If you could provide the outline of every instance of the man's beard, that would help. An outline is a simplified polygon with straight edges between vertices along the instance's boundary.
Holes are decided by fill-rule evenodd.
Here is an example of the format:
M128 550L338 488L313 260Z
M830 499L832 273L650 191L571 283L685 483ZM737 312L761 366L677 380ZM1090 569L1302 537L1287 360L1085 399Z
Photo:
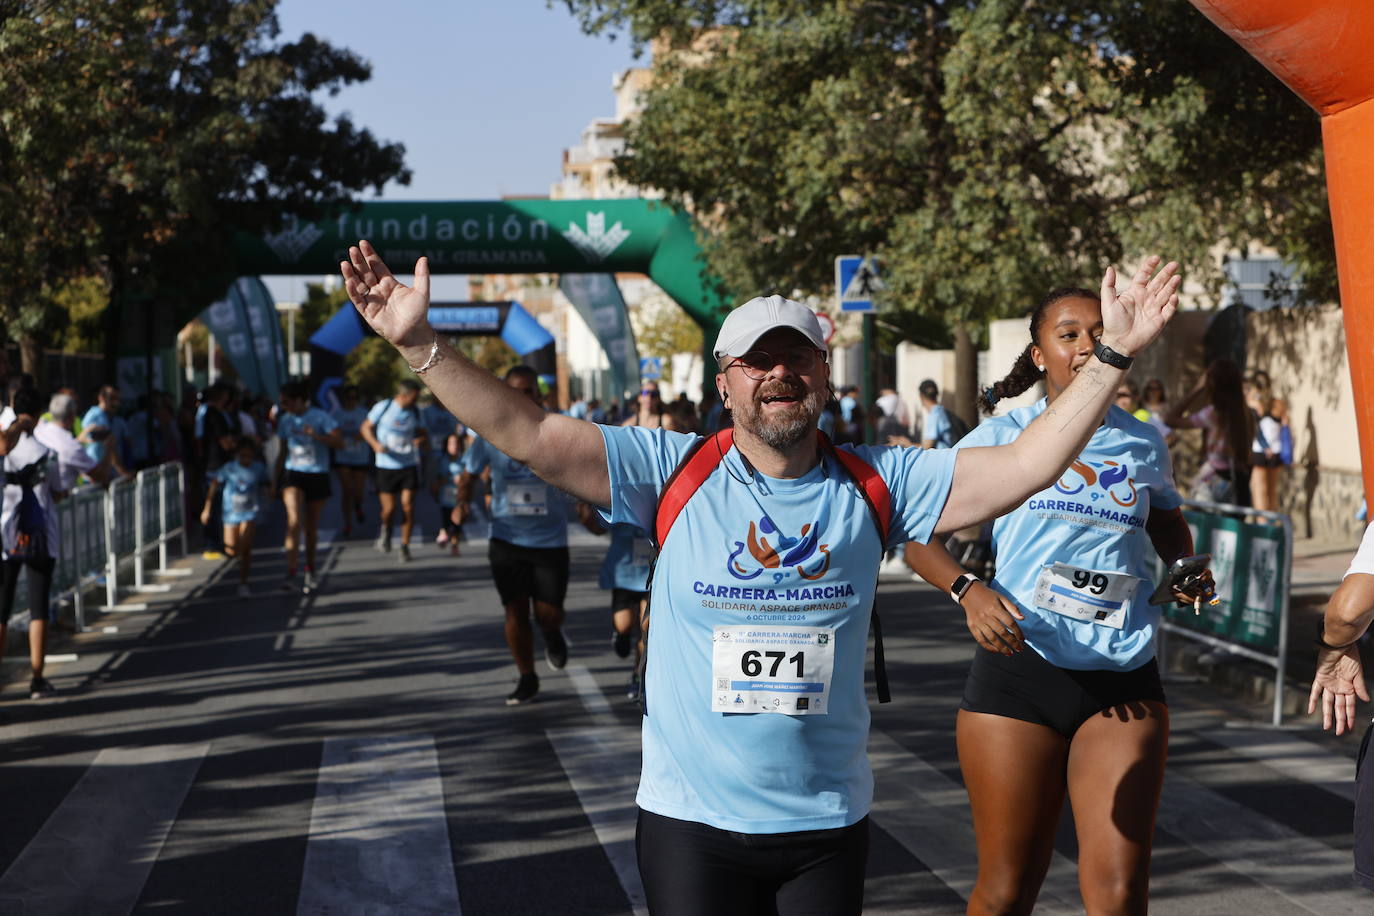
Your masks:
M829 397L829 390L824 388L802 393L805 389L800 385L781 383L759 390L756 397L745 405L733 410L734 423L775 450L786 451L814 433L817 420ZM785 408L764 413L762 399L779 394L801 395L801 399Z

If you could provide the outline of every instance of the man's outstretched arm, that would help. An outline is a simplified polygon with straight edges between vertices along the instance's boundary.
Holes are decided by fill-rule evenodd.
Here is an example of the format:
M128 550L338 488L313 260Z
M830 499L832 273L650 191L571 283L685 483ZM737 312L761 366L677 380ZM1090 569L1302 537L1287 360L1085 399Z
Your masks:
M1126 372L1091 357L1071 383L1013 442L999 446L959 449L950 494L935 533L949 533L1003 514L1055 481L1084 448L1105 415ZM1109 267L1102 282L1103 344L1122 355L1135 357L1157 337L1177 308L1178 264L1171 262L1155 274L1160 258L1150 257L1140 266L1129 288L1118 295L1115 288L1115 271Z
M609 506L611 499L609 477L602 434L594 424L547 412L451 348L429 325L429 266L425 257L416 262L414 288L399 283L366 240L349 249L350 260L340 263L347 293L368 324L396 349L413 369L427 364L436 345L440 361L423 374L424 381L444 407L501 452L528 466L540 477L577 498L599 506Z

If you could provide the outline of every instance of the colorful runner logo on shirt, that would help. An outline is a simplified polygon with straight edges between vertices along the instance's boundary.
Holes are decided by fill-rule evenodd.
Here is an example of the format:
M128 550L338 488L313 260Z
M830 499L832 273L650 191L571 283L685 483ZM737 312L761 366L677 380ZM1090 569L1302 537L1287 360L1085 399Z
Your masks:
M1091 492L1087 494L1094 502L1109 496L1118 506L1127 507L1134 506L1138 498L1134 479L1129 476L1129 466L1115 461L1087 462L1079 459L1074 461L1069 470L1054 486L1057 491L1066 495L1074 495L1094 486L1105 492ZM1073 485L1075 481L1071 475L1076 475L1077 485Z
M803 525L797 537L787 537L766 514L756 522L751 520L746 541L736 541L727 562L727 568L731 575L740 580L752 580L771 569L775 583L788 577L787 568L794 568L799 576L807 580L818 580L828 571L830 563L828 544L819 543L818 522ZM805 566L815 559L818 553L820 557L809 571ZM748 549L748 558L741 557Z

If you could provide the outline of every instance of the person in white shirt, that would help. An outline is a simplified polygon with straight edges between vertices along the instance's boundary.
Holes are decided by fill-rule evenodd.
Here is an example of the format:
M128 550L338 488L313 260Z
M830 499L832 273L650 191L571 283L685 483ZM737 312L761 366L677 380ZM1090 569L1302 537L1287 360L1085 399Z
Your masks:
M42 699L56 692L44 675L51 584L61 543L55 502L66 495L66 485L80 470L100 478L100 464L70 439L70 431L57 422L43 424L42 433L21 432L17 441L4 457L5 484L0 519L0 544L3 548L0 596L0 646L4 646L20 573L26 567L30 615L29 636L31 669L30 698ZM12 404L17 418L12 426L32 428L39 411L39 396L33 388L17 391ZM54 418L64 413L68 424L74 417L74 406L53 401Z
M1324 731L1333 727L1337 736L1353 731L1356 723L1356 698L1369 703L1370 697L1365 681L1360 646L1374 619L1374 526L1367 528L1358 551L1343 579L1328 603L1317 633L1318 652L1308 709L1309 715L1321 710ZM1358 757L1356 774L1354 830L1354 881L1363 887L1374 892L1374 781L1368 755L1374 728L1372 723L1366 730Z

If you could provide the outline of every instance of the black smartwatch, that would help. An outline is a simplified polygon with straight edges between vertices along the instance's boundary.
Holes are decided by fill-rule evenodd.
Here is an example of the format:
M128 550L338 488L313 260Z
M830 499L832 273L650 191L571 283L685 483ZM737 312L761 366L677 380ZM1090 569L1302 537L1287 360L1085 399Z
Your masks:
M1107 365L1123 370L1129 370L1133 364L1134 358L1117 352L1104 344L1099 339L1094 342L1093 353L1099 361Z
M974 583L981 581L978 577L970 573L964 573L957 578L951 586L949 592L950 595L956 603L961 604L963 599L971 588Z

